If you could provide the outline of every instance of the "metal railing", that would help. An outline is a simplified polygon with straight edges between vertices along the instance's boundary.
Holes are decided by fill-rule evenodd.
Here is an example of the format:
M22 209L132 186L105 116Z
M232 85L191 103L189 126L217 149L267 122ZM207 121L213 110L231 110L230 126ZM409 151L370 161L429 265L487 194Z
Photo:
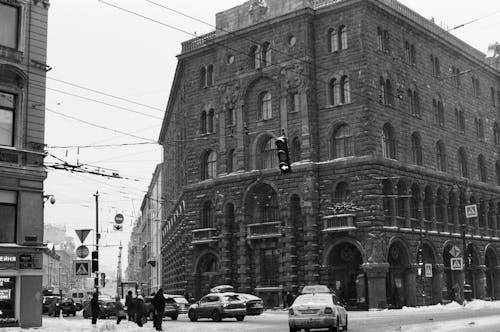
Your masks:
M204 243L213 242L217 241L217 230L214 228L206 228L202 229L198 229L192 230L192 244L199 244Z
M215 38L216 36L216 31L213 31L206 34L194 38L184 42L182 42L182 53L188 52L202 47L206 46L208 41Z
M276 222L256 223L247 225L247 239L257 239L261 238L280 237L282 234L281 225L281 221Z
M323 232L342 230L352 228L356 228L354 219L356 215L352 214L340 214L336 215L332 215L323 217L324 222L323 227Z

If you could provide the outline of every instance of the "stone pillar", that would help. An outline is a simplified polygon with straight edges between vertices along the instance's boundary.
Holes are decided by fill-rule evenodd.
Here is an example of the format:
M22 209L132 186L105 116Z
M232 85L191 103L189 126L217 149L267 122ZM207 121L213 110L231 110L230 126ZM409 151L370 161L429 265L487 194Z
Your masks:
M283 236L279 240L281 252L281 262L282 272L281 283L284 287L284 291L292 291L293 286L297 284L297 267L296 240L295 238L293 221L290 215L290 207L285 203L285 208L281 209L282 224L284 227Z
M486 272L486 267L485 265L482 265L478 266L475 274L476 274L477 285L476 294L476 298L480 299L484 299L485 297L486 291L486 277L485 270Z
M491 209L492 210L491 213L490 218L491 218L490 222L492 227L491 231L491 235L494 237L497 237L498 235L497 224L498 204L498 200L494 200Z
M410 197L406 197L404 201L404 208L406 217L405 218L405 227L407 228L411 228L411 220L410 201ZM409 194L408 190L405 194Z
M417 268L418 268L417 264L412 264L409 268L407 273L406 274L405 284L406 288L406 305L410 307L415 307L417 304L417 296L416 292L417 284Z
M436 229L437 231L436 218L436 199L437 197L435 193L432 193L431 198L430 213L431 223L431 229L435 231Z
M494 287L494 294L495 300L500 300L500 266L498 266L494 268L494 279L493 283Z
M311 283L309 284L319 283L320 275L320 267L318 259L319 256L318 251L319 244L318 243L318 238L316 228L316 219L313 214L313 210L311 202L304 201L304 205L303 214L305 218L304 232L305 252L305 262L307 262L304 267L305 273L305 284Z
M243 292L253 292L253 289L251 289L251 260L250 253L248 249L248 245L246 240L247 232L245 220L244 213L240 212L235 215L236 224L240 225L239 234L237 244L237 271L238 291Z
M434 304L441 303L443 299L443 295L442 290L444 284L443 279L444 281L444 264L434 264L433 268L432 287L432 295L431 300L433 305Z
M391 226L395 226L397 225L396 210L396 199L394 196L390 198L389 201L391 212L390 218L391 222Z
M456 233L460 233L460 229L459 210L459 206L460 202L459 198L458 191L456 191L455 196L454 208L452 212L453 213L454 225L454 232Z
M369 309L383 309L387 308L386 289L386 275L389 269L389 263L364 263L361 267L366 274L368 283L368 303Z

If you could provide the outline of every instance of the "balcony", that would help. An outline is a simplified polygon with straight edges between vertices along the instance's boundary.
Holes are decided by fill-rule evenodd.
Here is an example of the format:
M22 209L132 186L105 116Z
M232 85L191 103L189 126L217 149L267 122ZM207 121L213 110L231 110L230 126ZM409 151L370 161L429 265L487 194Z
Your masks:
M282 237L281 222L271 222L261 223L247 224L247 239L250 240L269 238Z
M205 244L215 242L218 240L217 233L215 228L204 228L202 229L198 229L192 230L192 239L191 244L195 245L198 244Z
M323 217L324 224L323 225L323 232L331 232L351 230L356 228L354 220L355 216L354 214L339 214L335 215L329 215Z

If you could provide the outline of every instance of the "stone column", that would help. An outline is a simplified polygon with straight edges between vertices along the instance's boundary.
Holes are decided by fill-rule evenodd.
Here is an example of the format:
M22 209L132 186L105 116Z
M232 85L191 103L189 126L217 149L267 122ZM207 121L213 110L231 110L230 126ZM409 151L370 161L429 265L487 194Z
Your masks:
M369 309L383 309L387 308L386 289L386 275L389 269L389 263L364 263L361 267L366 274L368 283L368 303Z
M494 268L494 279L493 283L494 287L494 294L495 300L499 300L500 298L500 266L498 266Z
M297 283L296 240L295 238L293 221L290 215L290 205L282 202L284 208L281 209L281 214L283 229L283 236L278 240L280 245L281 253L281 262L282 272L281 283L284 287L284 291L292 291L293 286Z
M485 265L481 265L479 266L478 266L475 274L476 274L477 285L476 294L476 298L483 299L485 298L486 290L485 292L486 286L486 277L485 270L486 272L486 267Z
M425 229L424 220L424 195L425 194L421 193L418 202L418 218L420 226L421 229Z
M489 214L490 206L489 202L484 202L484 213L483 220L484 226L483 224L482 234L479 234L483 236L487 236L491 235L489 233Z
M437 231L436 222L436 197L437 199L436 193L432 193L431 198L430 214L431 222L431 229L435 231L436 229Z
M410 201L410 197L406 197L404 201L404 208L406 217L405 218L405 227L407 228L411 228L411 220ZM408 190L405 194L409 195L409 194Z
M454 208L452 212L453 213L454 225L454 232L456 233L460 233L460 229L459 210L459 206L460 202L459 198L458 191L456 191L455 196Z
M395 198L394 196L390 198L389 201L391 212L390 218L391 222L391 226L395 226L397 225L396 210L396 196Z
M442 289L443 285L444 275L444 264L434 264L433 268L432 287L432 295L431 300L433 305L434 304L441 303L443 299Z
M251 260L250 253L248 249L248 245L246 240L247 232L245 220L244 213L240 212L235 215L235 222L240 226L238 239L237 244L237 271L238 291L243 292L253 292L253 289L251 289Z
M490 210L489 220L488 221L491 226L490 232L491 236L496 237L497 235L497 221L498 205L498 201L496 200L494 200Z
M305 252L305 262L307 262L304 267L305 273L305 284L311 284L318 283L320 278L320 267L318 263L318 249L319 245L318 242L318 238L316 228L316 219L313 213L313 209L312 205L310 201L304 201L304 205L303 214L305 218L304 232Z
M410 307L415 307L417 304L417 296L416 292L417 280L417 268L418 268L417 264L412 264L409 268L407 273L406 274L405 284L406 290L406 305Z

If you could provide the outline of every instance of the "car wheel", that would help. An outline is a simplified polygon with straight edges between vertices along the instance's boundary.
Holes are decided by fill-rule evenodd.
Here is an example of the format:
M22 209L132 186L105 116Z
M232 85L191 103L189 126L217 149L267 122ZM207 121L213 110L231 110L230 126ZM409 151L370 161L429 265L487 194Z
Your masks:
M238 321L243 321L245 317L246 316L237 316L236 319Z
M197 321L197 316L195 311L194 310L190 310L188 313L188 319L189 317L190 321L195 322Z
M212 313L212 320L215 322L219 322L222 320L221 313L220 315L219 311L215 310Z
M177 321L178 315L175 314L171 316L171 319L175 321L176 319Z
M297 332L298 330L297 329L290 326L289 328L289 332Z
M339 318L337 318L336 325L332 327L331 327L329 331L332 332L338 332L339 330L340 322Z

